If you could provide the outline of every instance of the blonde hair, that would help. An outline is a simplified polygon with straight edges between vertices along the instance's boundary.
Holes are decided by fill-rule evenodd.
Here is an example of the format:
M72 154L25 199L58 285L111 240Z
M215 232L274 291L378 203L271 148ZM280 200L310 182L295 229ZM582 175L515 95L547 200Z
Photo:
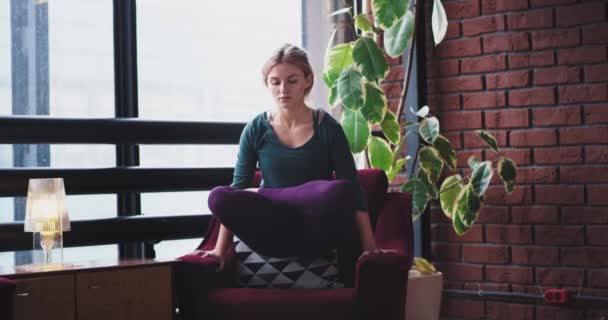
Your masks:
M299 68L304 74L306 78L310 76L311 84L305 89L305 94L308 95L312 89L314 82L314 75L307 54L305 50L297 46L289 44L285 44L280 48L267 60L262 69L263 80L265 85L267 85L267 78L272 68L279 64L284 63L291 64Z

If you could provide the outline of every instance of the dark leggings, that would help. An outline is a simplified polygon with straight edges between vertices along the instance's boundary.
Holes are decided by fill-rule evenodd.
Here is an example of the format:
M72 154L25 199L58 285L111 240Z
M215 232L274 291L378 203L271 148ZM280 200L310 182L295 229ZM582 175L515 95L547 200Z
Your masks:
M255 192L242 190L232 187L216 187L211 192L208 203L213 215L226 227L256 252L267 256L278 257L294 256L315 257L337 248L360 248L358 244L359 240L354 216L357 208L357 194L352 183L346 180L320 180L309 182L298 186L285 188L262 188Z

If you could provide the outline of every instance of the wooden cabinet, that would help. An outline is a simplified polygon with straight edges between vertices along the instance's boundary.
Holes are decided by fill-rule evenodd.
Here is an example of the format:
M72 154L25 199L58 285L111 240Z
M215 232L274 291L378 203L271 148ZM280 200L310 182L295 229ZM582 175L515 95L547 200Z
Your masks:
M17 289L15 303L15 320L49 319L74 320L86 319L91 320L103 319L124 320L172 320L174 311L171 278L172 278L171 263L163 263L142 260L125 262L71 265L51 271L32 272L33 266L27 272L17 270L12 274L0 274L14 279L17 283Z

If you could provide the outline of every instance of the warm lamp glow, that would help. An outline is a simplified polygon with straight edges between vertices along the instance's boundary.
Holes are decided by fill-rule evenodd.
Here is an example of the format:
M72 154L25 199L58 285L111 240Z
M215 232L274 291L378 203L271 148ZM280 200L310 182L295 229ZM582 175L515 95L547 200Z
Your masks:
M62 247L62 231L70 231L70 223L66 203L66 197L63 178L48 178L46 179L30 179L29 182L26 206L26 215L24 225L24 231L36 233L40 233L40 244L43 249L46 263L50 263L51 254L49 254L57 241Z

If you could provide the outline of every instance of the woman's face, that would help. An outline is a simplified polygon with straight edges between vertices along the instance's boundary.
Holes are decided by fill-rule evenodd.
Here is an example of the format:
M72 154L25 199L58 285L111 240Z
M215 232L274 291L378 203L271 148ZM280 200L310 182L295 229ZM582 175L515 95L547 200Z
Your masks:
M290 108L301 105L304 103L306 89L311 85L312 81L310 78L311 76L306 77L301 69L294 65L286 63L282 63L273 67L270 71L267 78L267 87L270 89L273 99L278 106L284 108Z

